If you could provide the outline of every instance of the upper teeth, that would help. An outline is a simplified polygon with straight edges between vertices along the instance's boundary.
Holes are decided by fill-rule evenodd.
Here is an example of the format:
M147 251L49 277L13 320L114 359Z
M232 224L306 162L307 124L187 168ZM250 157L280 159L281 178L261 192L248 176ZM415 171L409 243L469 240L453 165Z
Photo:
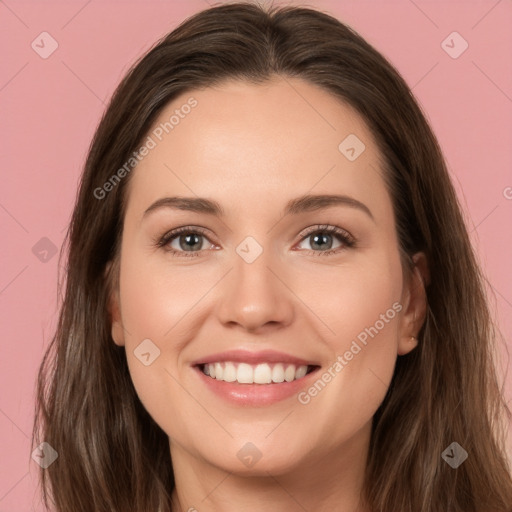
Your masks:
M246 384L250 384L254 383L258 384L281 383L285 381L290 382L305 376L308 368L306 365L296 367L294 364L285 364L279 363L271 365L267 363L252 365L245 363L224 362L224 363L217 362L203 365L203 372L212 378L229 382L236 382Z

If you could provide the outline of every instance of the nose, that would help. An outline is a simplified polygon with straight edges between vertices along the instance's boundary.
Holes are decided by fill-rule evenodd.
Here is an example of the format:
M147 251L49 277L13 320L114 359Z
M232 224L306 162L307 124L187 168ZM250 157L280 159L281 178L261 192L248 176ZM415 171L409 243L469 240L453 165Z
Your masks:
M293 321L294 315L294 296L287 278L287 273L278 265L273 262L270 252L263 251L251 264L235 253L234 266L225 278L219 291L221 297L217 312L219 320L226 326L238 326L244 330L256 333L262 333L270 329L277 329L285 327Z

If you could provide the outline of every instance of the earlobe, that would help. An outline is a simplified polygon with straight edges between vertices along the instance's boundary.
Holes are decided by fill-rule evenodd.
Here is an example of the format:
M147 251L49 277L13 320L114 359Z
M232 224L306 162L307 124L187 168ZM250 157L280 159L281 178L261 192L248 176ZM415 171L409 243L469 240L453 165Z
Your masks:
M407 297L400 328L397 351L398 355L403 355L407 354L417 347L419 342L418 338L418 334L422 327L425 320L428 306L427 302L426 287L430 282L430 278L427 259L423 252L418 252L413 257L414 268L409 280L404 285L404 291L403 296Z
M407 354L412 351L412 350L418 346L418 341L417 337L413 336L409 336L409 338L404 338L399 341L398 349L397 351L398 355L403 355Z

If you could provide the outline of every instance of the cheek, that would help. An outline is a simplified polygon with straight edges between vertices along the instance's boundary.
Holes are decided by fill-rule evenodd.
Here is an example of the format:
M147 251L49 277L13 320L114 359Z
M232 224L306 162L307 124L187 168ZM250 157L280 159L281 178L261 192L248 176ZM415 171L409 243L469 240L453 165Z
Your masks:
M172 263L167 263L163 256L155 254L145 256L142 252L125 257L122 263L121 281L122 313L126 328L133 336L130 342L136 344L149 337L159 346L165 346L164 341L170 337L176 339L186 322L186 316L204 292L201 280L197 278L197 270L192 266L171 269Z
M333 351L339 354L349 350L353 340L359 340L363 346L366 340L366 352L379 351L383 343L375 343L370 346L370 340L375 339L395 339L399 316L402 285L402 276L399 258L393 254L384 254L379 258L372 257L372 261L363 261L357 265L328 267L316 271L314 280L297 278L302 288L297 293L316 315L318 328L324 333L323 339Z
M329 328L328 334L323 338L333 356L313 386L305 391L300 399L310 414L326 425L333 442L346 432L354 432L371 419L384 398L393 374L397 356L397 334L402 306L400 302L402 282L401 266L398 258L389 255L369 265L332 272L329 280L323 279L323 293L314 295L315 312Z
M186 314L197 300L194 293L185 293L187 280L175 279L181 274L175 272L171 283L171 272L165 272L165 267L160 264L158 268L151 262L151 258L131 253L122 260L120 281L121 311L125 332L125 346L127 361L132 381L140 400L156 422L162 426L165 420L164 411L168 410L169 404L179 402L181 398L178 369L178 358L181 346L180 341L184 337L183 330L186 326ZM177 343L168 343L171 338ZM199 293L194 287L188 288Z
M398 310L402 310L399 301L400 295L396 290L394 283L389 282L389 277L382 276L380 280L374 279L366 281L362 278L351 285L345 281L345 288L337 293L330 294L332 298L328 306L332 329L335 334L330 337L332 346L338 354L351 349L356 343L365 349L360 351L364 358L379 354L387 346L392 345L396 351L396 331L398 324Z

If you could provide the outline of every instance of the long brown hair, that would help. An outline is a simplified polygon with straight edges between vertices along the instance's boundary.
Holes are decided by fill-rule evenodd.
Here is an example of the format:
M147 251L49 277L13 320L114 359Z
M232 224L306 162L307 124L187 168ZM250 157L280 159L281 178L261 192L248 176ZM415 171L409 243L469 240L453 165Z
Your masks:
M107 299L118 283L120 244L130 172L99 199L97 191L137 150L161 110L177 95L233 79L259 84L275 76L302 78L353 106L366 122L378 142L386 183L392 198L405 272L412 272L410 256L424 250L430 267L427 316L419 335L419 347L398 359L389 391L374 417L363 497L370 510L377 512L510 512L512 508L512 482L505 452L505 420L511 418L495 370L496 345L500 337L485 296L485 280L477 263L439 145L411 92L394 67L355 31L329 15L313 9L297 7L263 7L248 3L231 3L210 8L191 17L162 39L132 67L117 89L97 129L88 154L69 230L62 248L67 250L66 282L58 326L39 371L32 447L45 440L59 453L56 461L40 472L45 506L53 503L57 511L169 512L174 480L168 438L143 407L132 385L124 350L112 341ZM468 453L468 457L456 470L444 461L441 453L455 441Z

